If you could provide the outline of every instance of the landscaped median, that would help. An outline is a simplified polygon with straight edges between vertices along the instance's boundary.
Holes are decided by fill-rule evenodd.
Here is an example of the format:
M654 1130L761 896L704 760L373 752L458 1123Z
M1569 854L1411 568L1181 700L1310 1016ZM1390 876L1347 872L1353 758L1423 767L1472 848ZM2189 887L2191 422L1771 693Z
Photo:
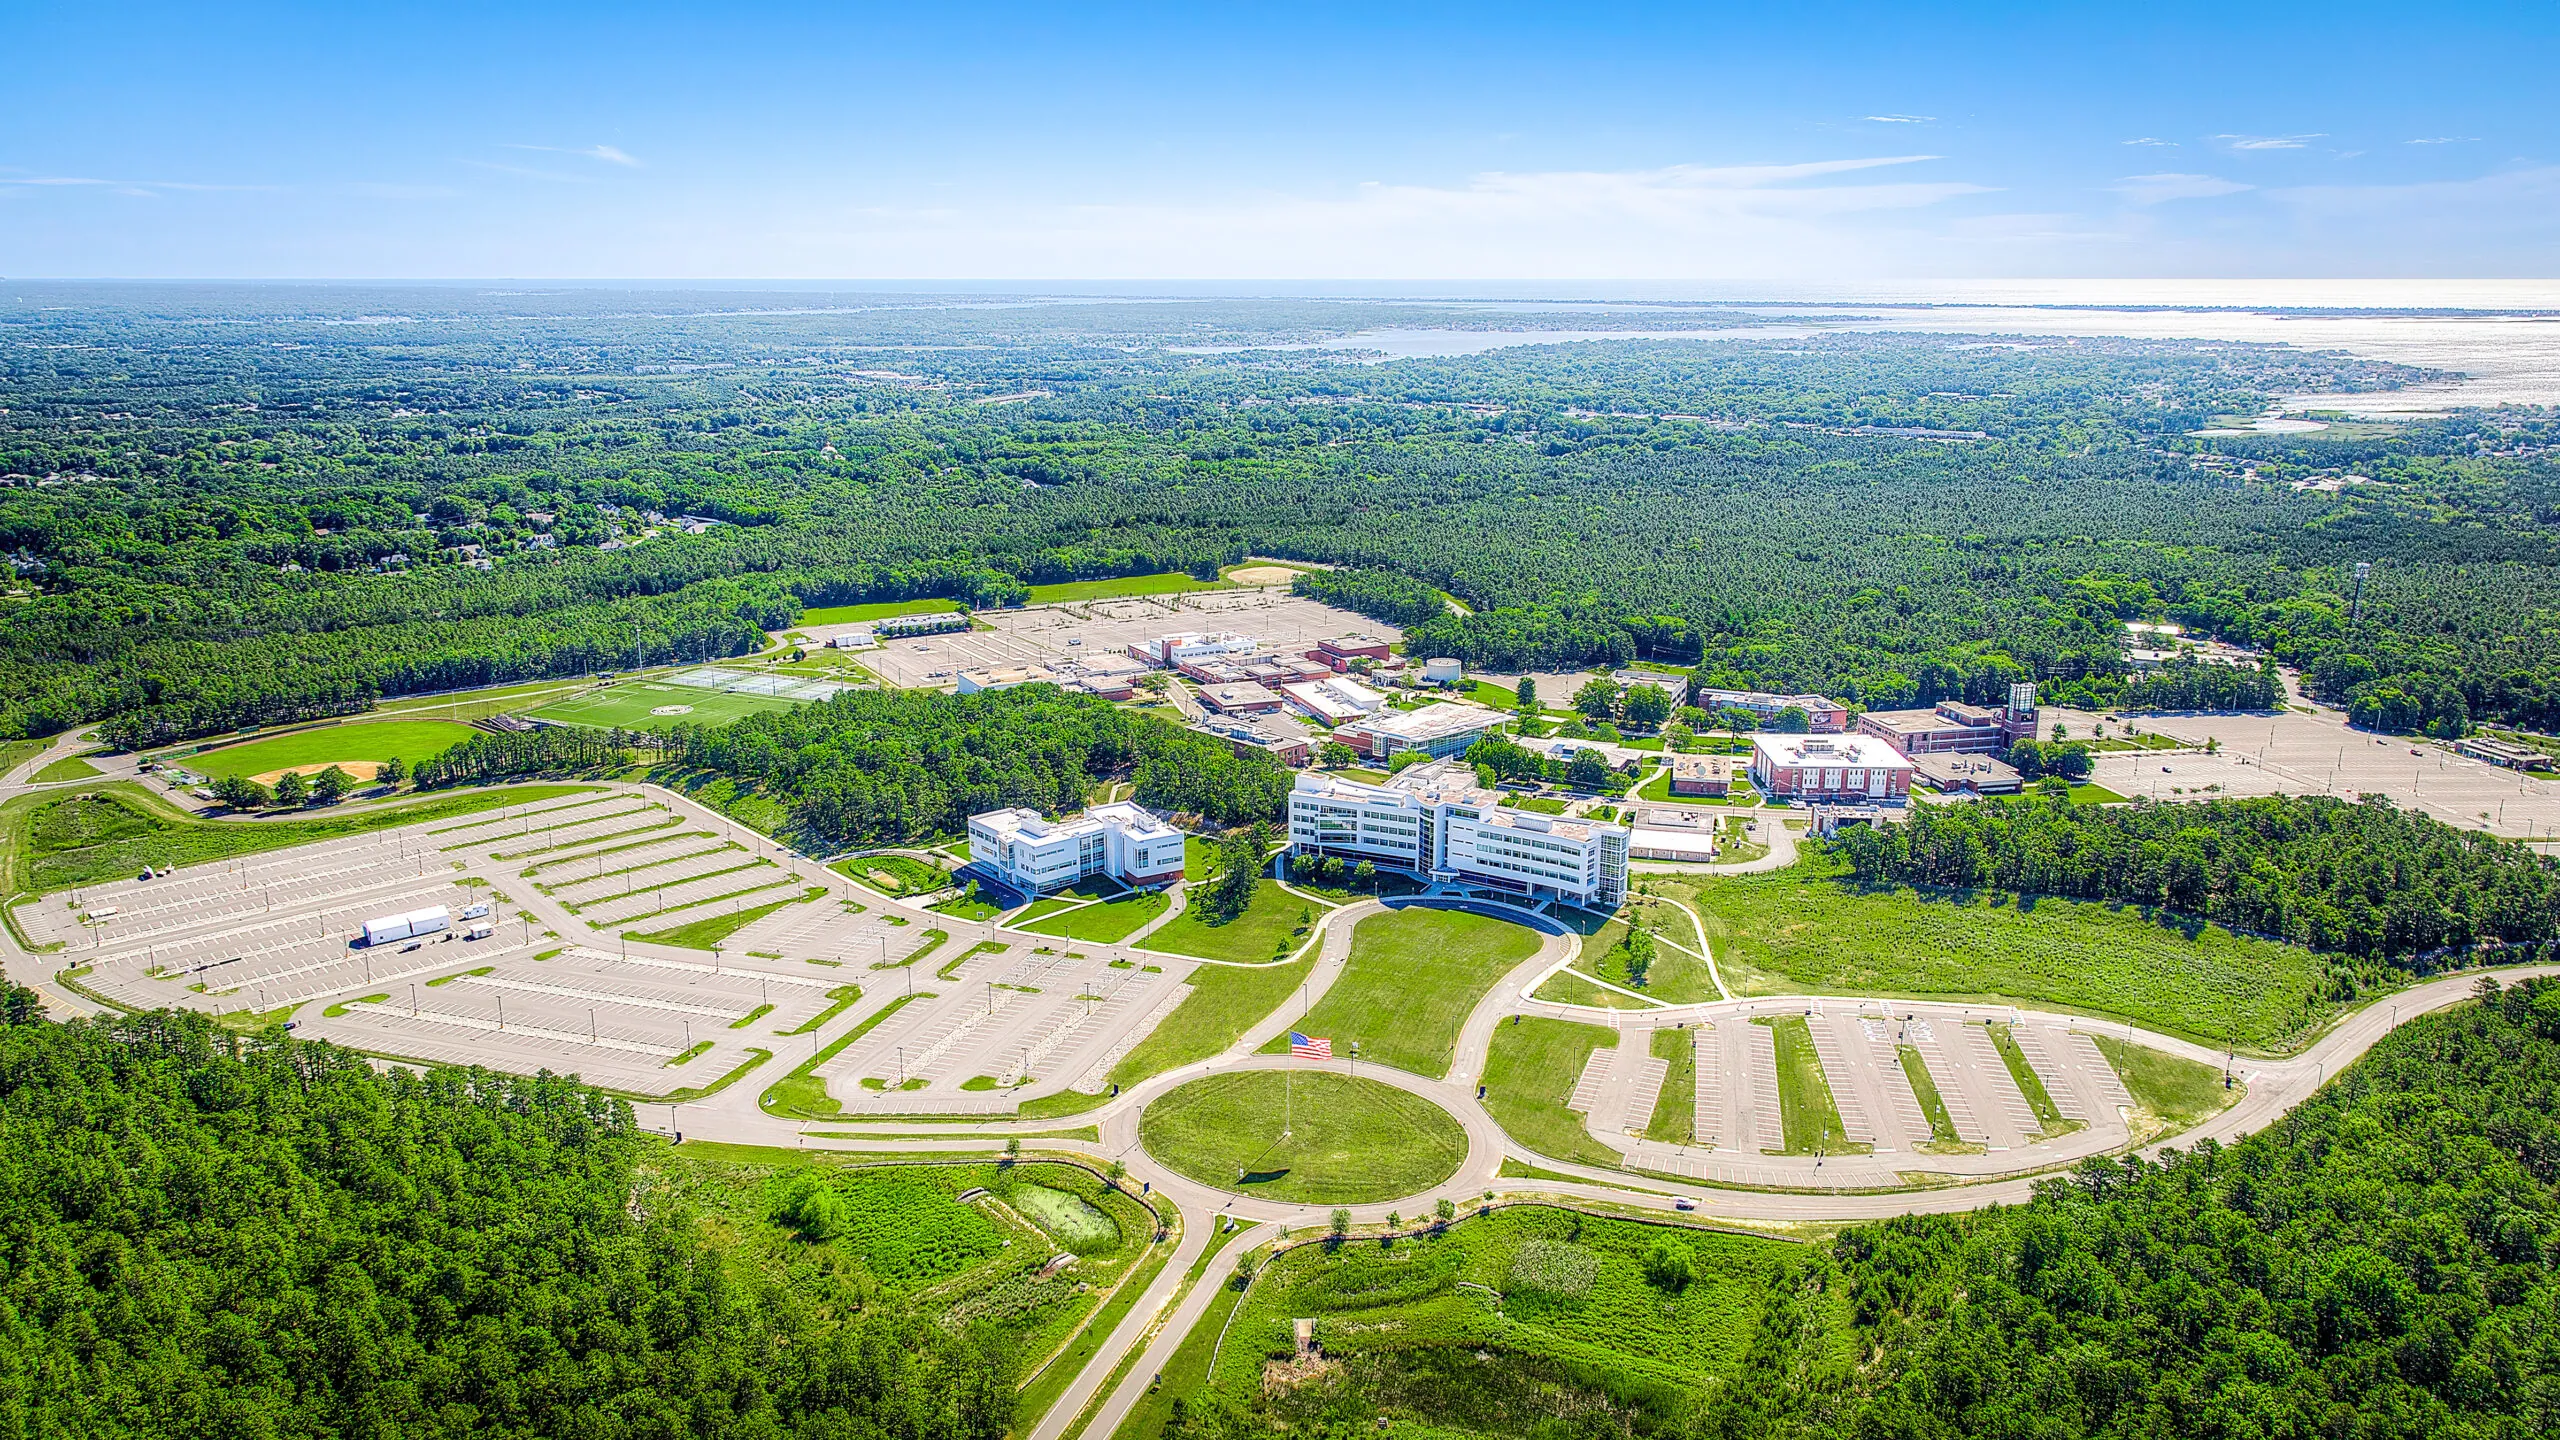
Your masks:
M810 1121L839 1118L842 1104L829 1094L824 1080L814 1072L912 1001L935 999L935 992L928 991L898 996L775 1082L760 1098L760 1107L767 1113L783 1119Z

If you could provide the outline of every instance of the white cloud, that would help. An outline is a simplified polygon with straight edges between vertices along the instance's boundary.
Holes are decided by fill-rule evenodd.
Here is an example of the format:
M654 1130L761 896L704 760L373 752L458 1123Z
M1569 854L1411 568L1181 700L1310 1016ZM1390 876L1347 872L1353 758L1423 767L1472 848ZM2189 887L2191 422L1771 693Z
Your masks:
M595 160L628 168L641 168L642 162L617 147L602 143L585 147L570 147L520 143L505 143L502 148L532 152L568 155Z
M121 195L150 197L169 190L193 192L245 192L274 190L274 186L185 181L116 179L79 176L59 176L21 173L17 174L0 174L0 186L104 188Z
M2132 204L2144 206L2179 200L2215 197L2250 190L2253 186L2209 175L2169 172L2125 177L2109 188Z
M2119 143L2127 146L2177 148L2177 143L2154 137L2145 136L2126 140Z
M1490 172L1459 185L1365 184L1328 196L1265 194L1202 202L1118 202L998 208L884 206L857 202L791 217L759 232L683 242L698 253L753 253L767 273L1111 278L1622 277L1871 273L1900 263L1907 243L1899 218L1989 188L1968 182L1892 178L1867 173L1937 158L1913 155L1743 166L1678 165L1643 171ZM714 208L674 225L753 226L753 220Z
M1933 123L1937 117L1896 113L1892 114L1869 115L1864 117L1869 122L1895 124L1916 124Z
M2304 148L2309 141L2326 137L2326 132L2311 132L2303 134L2280 136L2256 136L2236 134L2222 134L2214 137L2236 151L2288 150Z
M2428 146L2461 143L2476 143L2480 137L2442 136L2436 137L2413 138L2402 143L2406 144Z

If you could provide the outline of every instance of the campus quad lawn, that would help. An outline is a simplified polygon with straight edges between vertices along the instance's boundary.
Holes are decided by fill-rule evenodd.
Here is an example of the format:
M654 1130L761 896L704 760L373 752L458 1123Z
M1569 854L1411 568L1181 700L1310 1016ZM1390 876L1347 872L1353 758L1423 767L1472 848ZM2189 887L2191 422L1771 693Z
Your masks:
M1192 1180L1274 1201L1319 1204L1349 1204L1387 1200L1423 1191L1453 1175L1468 1151L1465 1132L1456 1119L1429 1101L1389 1085L1310 1064L1290 1071L1251 1071L1209 1076L1183 1084L1149 1104L1140 1122L1140 1140L1149 1155Z
M802 611L797 624L802 626L839 624L879 620L909 615L960 612L966 608L959 601L950 599L920 599L834 606Z
M1170 902L1164 891L1130 894L1050 914L1021 928L1034 933L1105 944L1118 942L1164 912Z
M1441 1234L1392 1244L1304 1245L1275 1258L1254 1283L1219 1350L1211 1386L1224 1397L1247 1405L1261 1398L1265 1356L1289 1353L1293 1321L1312 1317L1317 1341L1331 1359L1445 1378L1409 1386L1389 1385L1393 1436L1622 1434L1616 1423L1590 1429L1558 1419L1552 1429L1528 1427L1531 1417L1602 1413L1612 1400L1674 1413L1719 1379L1738 1379L1770 1286L1802 1259L1805 1248L1784 1242L1590 1215L1555 1207L1521 1205L1468 1216ZM1645 1256L1664 1241L1688 1249L1695 1280L1673 1293L1647 1281ZM1807 1324L1834 1335L1846 1325L1850 1288L1837 1283L1802 1292ZM1435 1404L1469 1406L1469 1414L1430 1409ZM1675 1423L1633 1433L1677 1433ZM1495 1430L1483 1422L1497 1415L1510 1422ZM1820 1363L1853 1364L1846 1354Z
M1565 1107L1593 1050L1613 1044L1613 1033L1604 1027L1526 1015L1502 1023L1493 1033L1484 1074L1486 1109L1512 1139L1541 1155L1615 1169L1622 1157L1590 1136L1581 1116Z
M478 733L472 726L441 720L391 720L328 725L175 758L174 764L216 780L230 776L252 777L289 769L315 772L331 764L376 763L397 757L414 765Z
M1811 992L2013 999L2136 1021L2204 1043L2221 1043L2233 1029L2240 1045L2265 1048L2291 1044L2321 1012L2314 1001L2325 967L2311 951L2172 916L2154 920L2132 907L2002 893L1858 887L1837 860L1808 852L1795 866L1763 874L1701 878L1647 877L1657 891L1694 897L1727 984L1744 995Z
M1236 588L1225 580L1203 582L1182 572L1165 572L1159 574L1046 584L1029 587L1029 603L1039 604L1180 593L1192 591Z
M1542 936L1522 925L1467 912L1411 907L1368 917L1357 925L1344 971L1296 1029L1330 1039L1337 1055L1349 1055L1352 1041L1360 1042L1362 1057L1436 1079L1447 1074L1458 1033L1478 998L1500 977L1538 952ZM1275 1038L1266 1051L1286 1051L1286 1035Z
M649 681L632 681L560 700L529 712L532 717L597 728L666 730L685 723L716 727L754 713L791 708L801 702L769 696ZM688 706L686 714L653 715L655 707Z
M1310 924L1320 924L1329 907L1290 893L1268 878L1258 882L1253 899L1243 913L1226 923L1212 923L1194 903L1143 941L1146 949L1246 964L1265 962L1296 947L1306 938L1299 928L1301 914L1309 915Z

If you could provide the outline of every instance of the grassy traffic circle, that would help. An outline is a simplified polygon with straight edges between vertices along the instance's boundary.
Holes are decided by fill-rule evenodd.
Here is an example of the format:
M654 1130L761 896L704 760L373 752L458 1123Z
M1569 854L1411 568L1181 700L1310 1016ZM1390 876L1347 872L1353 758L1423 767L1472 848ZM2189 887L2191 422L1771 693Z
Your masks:
M1279 1201L1324 1204L1366 1203L1419 1194L1449 1179L1466 1157L1467 1139L1457 1119L1424 1098L1374 1080L1310 1068L1294 1071L1250 1071L1202 1078L1178 1087L1150 1104L1141 1119L1140 1141L1152 1157L1193 1181Z

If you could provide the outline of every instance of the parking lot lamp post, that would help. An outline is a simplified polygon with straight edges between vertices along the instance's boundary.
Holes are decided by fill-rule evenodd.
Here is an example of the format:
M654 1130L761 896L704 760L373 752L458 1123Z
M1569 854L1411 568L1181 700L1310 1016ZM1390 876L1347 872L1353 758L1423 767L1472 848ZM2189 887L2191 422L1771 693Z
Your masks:
M503 994L497 997L497 1028L502 1034L505 1029L505 1024L503 1010Z

